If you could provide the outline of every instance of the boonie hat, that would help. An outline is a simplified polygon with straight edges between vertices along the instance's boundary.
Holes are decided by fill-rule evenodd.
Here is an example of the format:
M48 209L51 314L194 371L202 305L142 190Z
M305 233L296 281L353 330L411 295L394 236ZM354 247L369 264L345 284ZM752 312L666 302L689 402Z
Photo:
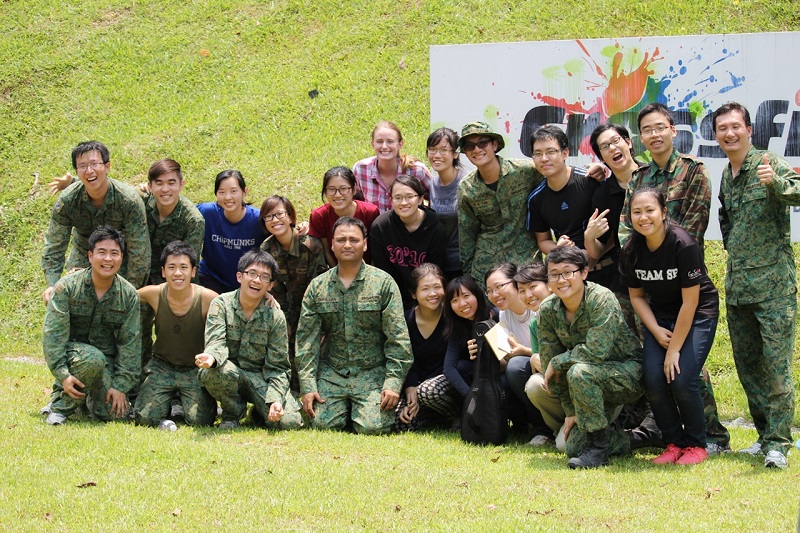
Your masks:
M498 145L497 152L499 152L503 149L505 145L503 137L499 134L493 132L487 123L480 121L475 121L467 124L462 128L461 137L459 141L459 146L462 152L464 152L463 147L465 141L468 136L477 135L485 136L497 141Z

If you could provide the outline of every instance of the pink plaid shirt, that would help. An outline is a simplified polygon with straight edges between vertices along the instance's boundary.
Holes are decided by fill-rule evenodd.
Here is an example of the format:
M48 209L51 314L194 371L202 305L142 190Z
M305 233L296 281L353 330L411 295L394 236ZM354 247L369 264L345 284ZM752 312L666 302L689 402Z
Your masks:
M352 169L358 184L364 193L365 201L369 202L377 206L381 213L391 209L391 201L388 189L380 178L377 165L377 157L373 156L361 160L356 163ZM426 166L420 161L416 162L404 172L401 169L399 157L398 160L398 175L405 174L416 177L422 184L426 191L430 190L431 184L431 176Z

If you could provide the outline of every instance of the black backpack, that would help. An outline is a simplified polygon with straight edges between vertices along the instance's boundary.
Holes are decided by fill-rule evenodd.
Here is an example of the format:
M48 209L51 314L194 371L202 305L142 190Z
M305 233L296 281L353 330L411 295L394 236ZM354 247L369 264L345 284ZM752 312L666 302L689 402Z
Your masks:
M461 437L465 442L476 444L502 444L507 438L509 429L508 424L508 413L506 396L500 381L502 370L499 362L489 345L485 342L484 335L496 324L492 319L476 323L472 331L478 347L477 357L472 385L465 399L462 412Z

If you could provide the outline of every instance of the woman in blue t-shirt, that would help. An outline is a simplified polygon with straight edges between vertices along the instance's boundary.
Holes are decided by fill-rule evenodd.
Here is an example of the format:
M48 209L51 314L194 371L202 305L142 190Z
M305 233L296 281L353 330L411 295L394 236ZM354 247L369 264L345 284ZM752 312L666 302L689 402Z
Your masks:
M264 226L261 222L259 209L245 203L247 190L244 178L239 170L226 170L216 175L214 189L217 201L198 204L198 209L205 219L205 234L201 260L198 271L199 284L220 294L232 291L239 287L236 277L239 259L248 251L259 247L266 237Z
M718 293L708 275L699 246L690 234L667 219L667 209L664 193L645 186L635 191L630 202L630 218L634 231L621 251L621 268L624 284L628 286L631 303L645 327L643 358L643 379L647 397L666 445L666 450L652 461L657 464L674 463L684 465L698 464L707 458L703 402L699 391L697 377L706 360L714 339L718 318Z

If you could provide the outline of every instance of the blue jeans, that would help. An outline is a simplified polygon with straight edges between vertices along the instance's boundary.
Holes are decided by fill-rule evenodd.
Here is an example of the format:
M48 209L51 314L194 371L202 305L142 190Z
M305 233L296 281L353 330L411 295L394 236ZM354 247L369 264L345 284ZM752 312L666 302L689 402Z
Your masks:
M671 443L681 448L692 446L705 447L706 439L704 416L704 404L700 393L698 376L710 351L715 334L718 318L701 317L694 320L690 331L680 351L679 364L680 372L671 383L667 383L663 368L666 351L646 328L644 332L643 355L643 379L647 398L650 403L656 422L663 435L663 439L666 444ZM657 319L658 324L665 329L674 330L675 322Z

